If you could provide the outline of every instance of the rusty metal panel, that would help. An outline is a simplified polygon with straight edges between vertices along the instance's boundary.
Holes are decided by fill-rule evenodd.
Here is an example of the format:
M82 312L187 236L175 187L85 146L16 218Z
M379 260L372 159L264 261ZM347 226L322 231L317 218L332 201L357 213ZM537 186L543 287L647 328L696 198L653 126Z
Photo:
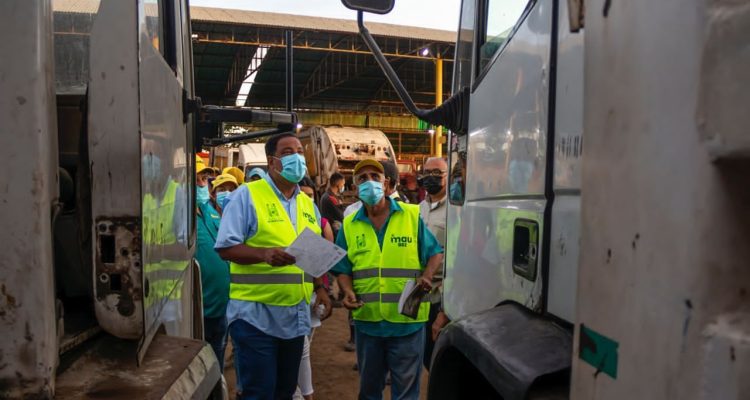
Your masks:
M54 89L51 1L10 0L0 2L0 37L8 39L0 41L0 112L0 146L4 154L0 161L4 177L0 182L0 203L2 210L0 238L6 250L0 261L0 398L48 398L53 394L57 361L57 333L53 263L52 216L57 213L58 181L57 133Z
M133 330L121 330L120 334L125 337L136 338L140 336L143 322L142 306L143 302L140 223L140 218L119 218L105 219L100 217L96 222L96 248L94 278L94 289L99 321L105 325L116 324L120 325L123 319L129 322L125 325Z
M133 245L131 235L137 235L139 230L126 224L137 224L141 211L140 187L139 104L137 85L138 73L136 10L132 2L102 1L91 32L90 45L90 76L88 96L88 148L90 161L92 221L92 237L96 242L96 251L91 255L95 266L94 287L95 310L98 322L104 330L118 337L135 339L141 336L143 331L143 313L129 304L129 296L122 293L112 294L111 285L116 278L130 286L141 266L125 263L133 260ZM101 240L111 244L111 238L117 248L106 263L102 263ZM121 256L120 248L128 249L129 255ZM112 276L105 271L111 271L116 274ZM132 267L132 272L125 271Z

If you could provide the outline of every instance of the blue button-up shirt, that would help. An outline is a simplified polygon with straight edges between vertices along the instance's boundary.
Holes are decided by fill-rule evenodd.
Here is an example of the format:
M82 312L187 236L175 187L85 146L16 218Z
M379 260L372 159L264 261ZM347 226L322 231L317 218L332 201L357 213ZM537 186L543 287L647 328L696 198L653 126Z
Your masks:
M392 337L405 336L413 333L422 328L423 323L392 323L385 320L377 322L355 320L355 325L361 332L371 336L382 337ZM419 220L417 241L420 264L424 268L431 257L444 251L432 233L426 228L421 216ZM403 212L403 208L394 199L386 198L389 203L389 214L380 230L376 230L376 234L379 245L382 250L385 235L391 216L396 212ZM352 275L353 266L348 257L345 257L332 268L332 273ZM336 245L346 250L348 249L344 233L343 225L336 238ZM369 223L372 227L372 223L367 216L364 208L360 208L353 219Z
M227 308L227 318L229 324L238 319L245 321L268 335L284 339L288 339L310 334L310 309L305 300L294 306L275 306L256 302L230 299ZM222 249L245 243L247 239L255 235L258 229L258 221L252 197L246 187L242 186L230 194L230 199L225 205L215 247L215 249ZM268 182L277 196L296 230L297 224L296 218L297 214L296 199L300 192L298 186L290 199L286 199L277 187L270 176L263 178ZM320 221L320 214L316 206L315 213L318 221Z

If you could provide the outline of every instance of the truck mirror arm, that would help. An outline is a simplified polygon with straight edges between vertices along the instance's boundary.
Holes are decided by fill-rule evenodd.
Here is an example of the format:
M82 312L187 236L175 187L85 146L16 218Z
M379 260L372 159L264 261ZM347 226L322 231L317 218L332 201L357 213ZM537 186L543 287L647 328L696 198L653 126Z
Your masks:
M200 143L205 146L209 147L238 142L271 135L288 132L293 132L297 124L298 119L296 113L283 111L271 111L234 107L202 106L199 113L196 125L196 138L195 143ZM276 128L267 129L224 138L222 130L223 123L234 123L243 123L247 124L266 123L277 124Z
M295 131L294 130L294 125L281 124L276 128L267 129L251 132L244 134L224 137L216 138L203 138L203 145L207 147L213 147L226 144L246 141L257 138Z
M469 88L465 87L461 89L438 107L428 110L418 108L370 33L364 24L362 11L358 11L358 26L360 34L382 70L409 112L420 119L431 124L443 126L458 134L463 134L467 133L469 104Z

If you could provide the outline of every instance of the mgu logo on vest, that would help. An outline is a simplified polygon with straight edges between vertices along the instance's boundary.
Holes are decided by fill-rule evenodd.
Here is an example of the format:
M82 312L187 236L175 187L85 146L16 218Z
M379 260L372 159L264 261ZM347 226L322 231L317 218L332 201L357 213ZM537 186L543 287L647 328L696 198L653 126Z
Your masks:
M400 247L406 247L413 242L413 238L409 236L399 236L391 235L390 240L391 244L397 244L399 248Z

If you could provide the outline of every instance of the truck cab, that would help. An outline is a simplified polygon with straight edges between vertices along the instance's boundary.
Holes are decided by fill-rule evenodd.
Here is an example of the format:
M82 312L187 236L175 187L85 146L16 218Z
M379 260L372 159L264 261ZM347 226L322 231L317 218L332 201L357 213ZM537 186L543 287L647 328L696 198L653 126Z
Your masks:
M566 2L553 0L462 0L454 64L453 97L434 110L411 110L408 92L399 93L409 109L423 120L449 127L449 166L445 273L442 309L452 322L443 330L434 350L430 372L429 399L463 399L469 386L474 398L532 399L541 391L550 396L567 396L572 360L580 222L580 174L583 144L583 32L570 33ZM361 3L344 0L345 4L361 11ZM360 13L360 31L366 30Z

